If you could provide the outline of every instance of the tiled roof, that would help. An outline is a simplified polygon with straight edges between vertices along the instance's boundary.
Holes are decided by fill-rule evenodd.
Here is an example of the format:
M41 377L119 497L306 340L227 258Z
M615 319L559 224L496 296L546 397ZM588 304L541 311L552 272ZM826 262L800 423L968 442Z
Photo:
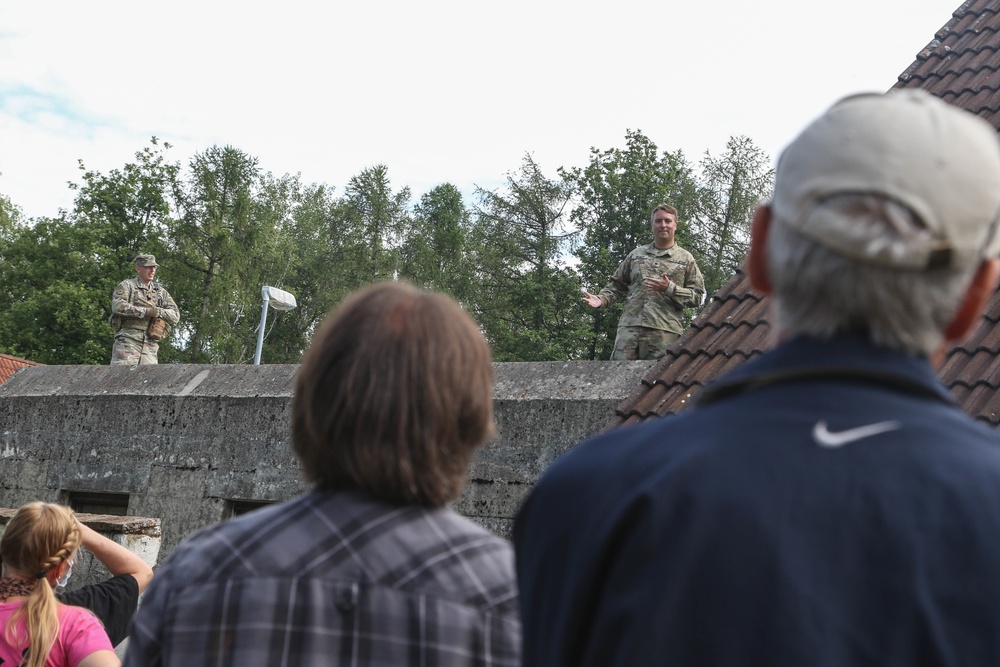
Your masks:
M25 366L41 365L36 362L34 362L9 355L0 353L0 385L11 377L16 370Z
M951 103L980 115L996 127L1000 128L1000 34L1000 0L970 0L961 5L953 14L951 19L918 54L914 63L901 74L893 88L923 88Z
M691 326L671 347L667 354L649 370L636 390L616 408L616 418L611 425L636 423L651 417L663 416L682 410L703 385L736 367L766 348L770 331L765 297L750 288L749 281L743 271L738 271L714 296L712 300L694 320Z
M666 356L650 369L637 389L617 407L611 426L630 424L680 411L702 386L766 349L770 329L765 297L753 291L745 274L741 270L715 294L712 301L694 321L690 329L675 342ZM1000 129L1000 0L970 0L961 5L928 45L919 52L915 62L899 76L894 88L922 88L950 102L978 114ZM1000 292L993 295L980 326L964 343L950 350L939 374L965 411L997 427L1000 420Z

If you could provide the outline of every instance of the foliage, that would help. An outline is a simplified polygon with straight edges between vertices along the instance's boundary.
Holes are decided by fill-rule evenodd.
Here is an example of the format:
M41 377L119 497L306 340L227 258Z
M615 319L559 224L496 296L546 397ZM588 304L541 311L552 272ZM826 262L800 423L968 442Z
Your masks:
M707 151L700 165L703 184L701 210L693 223L692 250L697 252L709 295L713 294L732 276L743 261L749 249L750 223L754 210L759 203L769 198L772 190L774 173L770 166L768 156L747 137L730 137L723 155L714 158Z
M88 235L104 271L111 275L120 275L130 272L134 257L143 252L156 252L161 246L161 240L168 224L170 210L168 198L180 168L178 164L167 162L165 153L171 146L153 137L149 145L135 154L136 161L106 174L86 169L82 160L78 162L83 181L82 185L71 183L70 188L78 192L70 219L72 225Z
M156 254L161 267L157 277L179 304L182 322L160 348L160 363L249 363L255 350L265 284L294 293L299 306L288 312L268 311L263 354L266 363L298 363L320 321L350 292L374 281L401 279L454 296L478 321L499 361L603 359L609 356L620 311L591 310L581 303L579 288L600 289L629 250L650 240L649 216L656 203L671 203L683 213L677 240L696 255L712 290L732 273L745 251L749 213L756 200L768 194L772 176L763 154L745 137L732 138L721 157L704 156L700 182L681 152L661 152L642 132L628 131L623 148L591 149L589 165L559 171L550 179L529 153L497 190L477 189L470 208L455 185L440 183L411 205L409 187L393 189L385 164L364 169L349 180L339 197L329 185L302 182L299 176L276 176L262 169L256 158L232 146L212 146L183 165L166 158L171 146L154 138L123 167L102 173L82 165L73 208L54 217L27 219L7 196L0 199L0 351L51 364L104 364L109 362L112 332L107 324L111 294L118 281L134 276L133 258L142 251Z
M240 274L251 269L266 232L254 215L254 199L262 178L256 159L232 147L214 146L192 158L187 179L175 188L178 213L164 264L169 267L173 295L183 315L177 334L187 340L186 361L198 363L238 363L252 356L253 348L246 338L219 335L245 327L251 327L253 298L239 289Z
M467 238L471 227L470 214L457 187L448 183L437 186L422 196L418 204L414 207L413 218L406 230L400 254L399 276L423 288L447 293L463 304L472 304L476 297L471 289L474 273L471 258L467 249Z
M112 331L107 323L113 287L122 279L139 249L157 250L168 210L163 192L176 173L176 166L166 162L164 152L170 147L152 138L151 145L136 154L136 161L106 175L86 170L81 161L83 184L71 186L78 192L73 211L57 217L24 221L15 209L4 230L5 247L0 266L0 312L4 313L0 327L0 350L44 363L109 363ZM9 204L0 208L12 210Z
M8 240L9 236L17 225L22 215L21 209L12 203L9 197L0 193L0 240Z
M565 266L565 251L572 236L566 229L568 225L567 209L573 193L570 184L546 178L532 156L526 155L518 172L509 174L503 191L476 190L479 200L476 210L477 223L471 236L470 250L476 270L477 297L472 309L492 346L497 361L528 361L579 358L586 323L579 308L579 279L575 271Z
M87 236L61 219L42 218L31 224L15 224L9 230L0 267L0 328L0 351L46 364L71 363L109 363L111 331L103 305L105 301L109 303L114 281L101 278Z

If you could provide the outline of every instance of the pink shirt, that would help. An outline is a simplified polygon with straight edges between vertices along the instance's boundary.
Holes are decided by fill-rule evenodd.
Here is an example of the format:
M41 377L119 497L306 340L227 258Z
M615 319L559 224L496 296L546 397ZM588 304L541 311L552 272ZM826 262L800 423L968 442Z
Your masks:
M113 650L107 635L99 621L88 611L82 608L58 604L59 629L55 643L45 663L46 667L75 667L85 657L98 650ZM22 603L0 603L0 665L20 665L24 645L13 647L7 642L6 631L8 621ZM18 637L24 636L24 623L20 619L16 626Z

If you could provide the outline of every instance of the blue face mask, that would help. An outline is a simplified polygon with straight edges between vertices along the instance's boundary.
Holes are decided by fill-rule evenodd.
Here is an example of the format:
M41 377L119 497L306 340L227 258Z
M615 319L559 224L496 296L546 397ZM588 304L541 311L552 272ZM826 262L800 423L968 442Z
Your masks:
M61 588L66 586L71 575L74 563L71 561L64 575L56 581L57 587Z

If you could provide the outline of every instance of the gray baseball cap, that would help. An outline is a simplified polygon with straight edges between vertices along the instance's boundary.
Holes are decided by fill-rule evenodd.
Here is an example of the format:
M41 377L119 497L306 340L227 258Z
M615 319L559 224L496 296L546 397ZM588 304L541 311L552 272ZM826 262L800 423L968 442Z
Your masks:
M157 267L159 266L156 261L155 256L151 254L140 254L135 258L135 262L136 266L147 267Z
M783 151L777 165L772 206L775 217L827 248L860 261L890 268L917 270L976 266L983 258L1000 255L1000 234L996 233L1000 214L1000 142L993 127L983 119L918 89L880 94L863 94L845 97L805 128ZM903 253L889 253L883 244L864 243L824 226L821 217L811 215L817 203L838 194L879 194L908 207L923 223L930 235Z

